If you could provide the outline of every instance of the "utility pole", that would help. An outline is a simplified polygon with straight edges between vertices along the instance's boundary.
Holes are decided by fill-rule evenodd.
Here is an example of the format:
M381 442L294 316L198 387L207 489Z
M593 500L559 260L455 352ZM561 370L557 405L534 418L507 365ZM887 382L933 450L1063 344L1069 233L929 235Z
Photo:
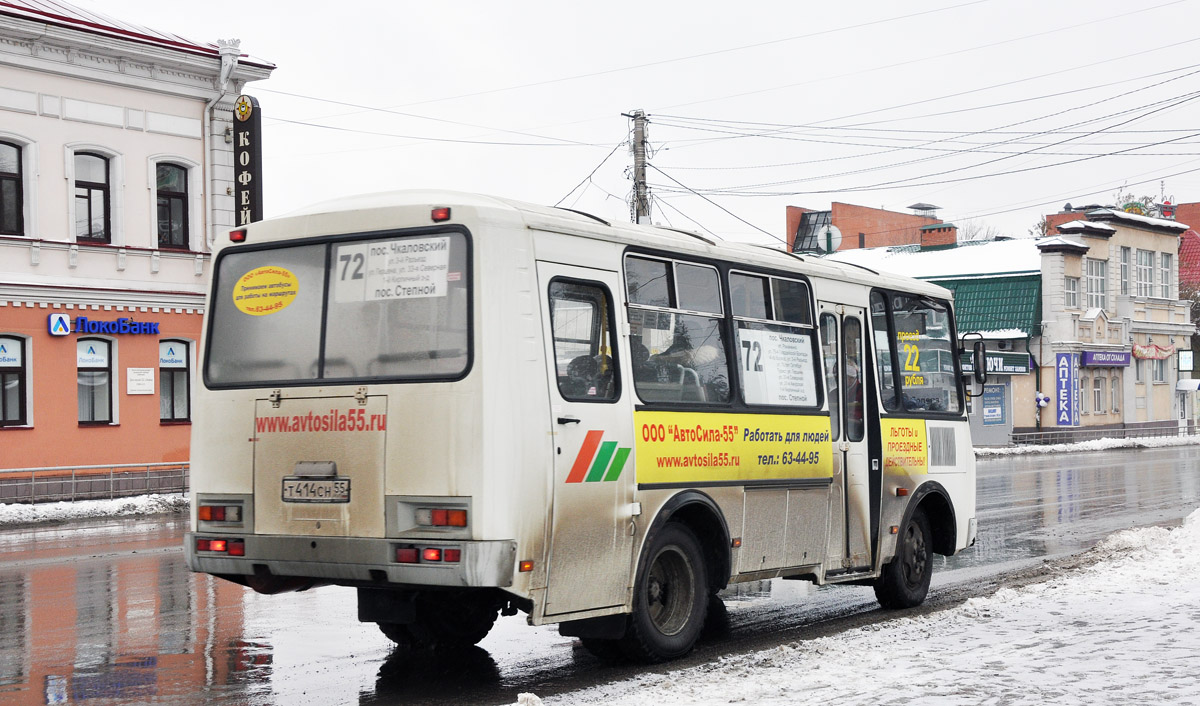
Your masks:
M633 172L634 180L633 201L631 205L631 213L633 222L650 224L650 194L646 183L647 133L648 120L644 111L639 109L623 115L633 120L634 125L631 149L634 159L634 165Z

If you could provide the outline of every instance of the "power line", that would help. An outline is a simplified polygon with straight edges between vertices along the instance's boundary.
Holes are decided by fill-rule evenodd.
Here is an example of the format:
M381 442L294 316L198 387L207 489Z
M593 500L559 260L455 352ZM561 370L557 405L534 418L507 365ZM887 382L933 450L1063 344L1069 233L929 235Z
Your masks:
M703 199L739 221L765 234L774 239L784 243L786 246L786 241L771 233L755 225L735 214L706 196L691 189L657 167L651 164L646 165L689 192Z
M530 143L487 141L407 135L325 125L281 118L273 118L280 122L342 132L406 139L424 142L434 142L499 146L544 147L607 147L607 145L577 142L563 143Z
M617 143L613 148L580 183L575 186L554 204L556 208L560 204L576 190L591 180L595 174L616 152L622 145L629 144L627 139Z

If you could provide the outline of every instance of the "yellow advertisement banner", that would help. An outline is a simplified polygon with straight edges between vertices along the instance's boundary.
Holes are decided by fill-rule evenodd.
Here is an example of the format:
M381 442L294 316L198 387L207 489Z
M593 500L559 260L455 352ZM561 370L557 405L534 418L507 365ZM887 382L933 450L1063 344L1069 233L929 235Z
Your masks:
M925 420L913 419L895 419L883 418L880 422L883 447L884 469L885 474L898 475L919 475L928 473L928 450Z
M833 474L832 448L829 417L810 416L645 411L635 411L635 449L637 482L644 484L667 483L701 483L820 478L831 478Z

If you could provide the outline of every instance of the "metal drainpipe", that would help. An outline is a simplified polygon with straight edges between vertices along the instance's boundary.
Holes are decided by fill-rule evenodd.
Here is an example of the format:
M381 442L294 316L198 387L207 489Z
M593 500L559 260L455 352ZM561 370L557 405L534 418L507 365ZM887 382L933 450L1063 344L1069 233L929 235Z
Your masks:
M206 103L203 114L202 145L203 154L202 165L202 178L208 202L206 212L205 242L210 253L215 243L215 239L212 204L214 196L209 176L209 164L212 157L209 147L212 115L212 111L215 107L228 93L228 82L232 77L232 72L236 69L240 56L240 46L237 39L229 43L219 42L219 50L222 66L221 75L227 75L228 79L220 83L220 94L214 99ZM225 57L231 57L233 65L229 68L228 75L225 71Z

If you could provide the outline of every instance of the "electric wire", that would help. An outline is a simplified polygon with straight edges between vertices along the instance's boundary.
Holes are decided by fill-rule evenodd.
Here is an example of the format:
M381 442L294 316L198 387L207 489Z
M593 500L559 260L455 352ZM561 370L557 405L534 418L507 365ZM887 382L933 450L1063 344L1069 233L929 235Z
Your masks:
M617 143L613 148L580 183L575 186L554 204L555 208L559 205L576 190L591 180L596 173L617 151L622 146L628 144L628 139Z

